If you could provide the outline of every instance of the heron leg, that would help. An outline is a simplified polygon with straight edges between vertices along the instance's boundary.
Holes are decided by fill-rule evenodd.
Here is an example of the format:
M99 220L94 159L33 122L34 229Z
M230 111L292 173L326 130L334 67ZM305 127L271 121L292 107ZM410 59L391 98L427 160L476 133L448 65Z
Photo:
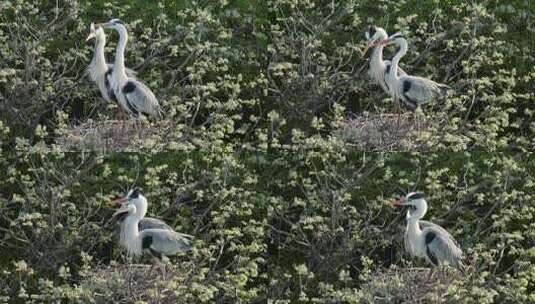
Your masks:
M400 124L401 110L401 102L400 98L396 97L395 100L395 104L397 115L397 122L398 128ZM399 131L399 128L398 129Z
M427 279L427 282L431 282L432 278L433 279L435 273L435 269L433 266L429 271Z

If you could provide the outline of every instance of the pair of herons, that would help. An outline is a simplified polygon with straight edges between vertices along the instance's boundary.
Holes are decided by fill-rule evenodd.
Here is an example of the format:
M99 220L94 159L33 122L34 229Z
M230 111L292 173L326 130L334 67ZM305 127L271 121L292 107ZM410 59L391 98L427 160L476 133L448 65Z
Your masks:
M129 257L138 257L142 255L144 251L148 251L152 257L159 261L164 256L171 256L181 252L189 251L192 247L191 243L193 236L176 232L168 225L163 221L155 218L145 217L148 207L148 200L136 189L132 189L125 197L114 200L109 203L110 208L119 204L120 208L113 214L113 218L117 218L120 224L119 241L122 248L126 252ZM153 267L158 264L154 262ZM164 269L161 268L163 274Z
M192 236L176 232L161 220L145 217L147 210L147 199L135 189L129 192L125 197L113 201L109 204L122 206L113 215L121 218L120 244L130 257L139 256L146 250L154 257L160 258L186 251L191 249L191 240ZM427 203L422 194L412 192L399 200L391 202L392 205L410 207L406 215L407 225L404 237L405 247L411 256L423 258L434 267L446 263L463 271L462 258L462 251L452 235L440 226L430 222L422 220L427 211Z
M373 48L372 54L370 60L369 75L373 81L380 85L384 91L391 95L394 100L395 105L399 107L400 101L413 110L422 105L434 99L447 96L450 90L449 86L435 82L429 79L421 77L409 75L398 66L401 58L405 56L408 50L408 42L402 34L397 33L389 37L387 33L383 28L371 26L365 34L368 42L362 52L364 56L369 48ZM383 60L383 51L384 47L391 44L397 45L398 49L391 61Z
M97 24L91 24L90 29L90 33L86 40L95 39L95 46L93 58L88 68L89 75L91 79L98 87L103 98L109 102L117 102L119 106L119 117L124 120L124 112L134 117L144 116L151 117L162 117L162 110L156 97L149 87L144 84L135 77L135 72L125 67L125 50L128 39L128 32L123 22L118 19L113 19L108 22ZM103 29L112 29L117 31L119 35L119 42L116 51L115 60L114 64L107 64L104 50L107 39Z

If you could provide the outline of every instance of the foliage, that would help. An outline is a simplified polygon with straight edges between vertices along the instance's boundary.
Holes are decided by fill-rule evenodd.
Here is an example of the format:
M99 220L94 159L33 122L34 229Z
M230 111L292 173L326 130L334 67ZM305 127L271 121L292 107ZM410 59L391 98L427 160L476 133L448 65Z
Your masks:
M535 303L534 229L535 159L533 153L534 56L528 36L534 34L533 9L527 1L338 1L200 1L43 1L11 0L0 4L0 190L0 302L31 303L47 302L290 303L370 303L393 301ZM105 104L84 73L92 55L92 44L84 45L89 23L113 17L124 19L131 33L126 61L155 92L167 111L163 122L142 122L157 131L145 139L123 134L122 142L131 141L134 153L108 153L64 146L58 138L73 137L72 127L108 122L117 105ZM408 152L382 153L378 145L356 144L349 137L375 142L369 131L381 133L379 128L351 130L360 121L381 121L393 105L366 76L367 60L359 56L358 47L364 43L363 33L369 24L383 25L389 32L402 31L412 44L403 66L404 70L450 84L456 92L452 98L431 104L405 121L407 146L389 138L389 145ZM116 244L112 211L103 204L137 185L149 199L149 215L165 219L176 230L196 236L193 253L172 258L165 281L124 259ZM453 272L424 290L415 274L426 263L410 258L402 248L405 213L384 203L416 188L426 194L431 207L426 218L447 228L461 244L469 267L465 276ZM118 37L110 32L107 50L110 59ZM410 124L417 118L424 124L411 131Z
M126 21L131 34L127 51L127 65L138 71L140 78L155 90L166 111L166 119L176 126L175 132L162 132L162 139L155 144L160 150L176 149L184 140L201 137L229 142L256 142L266 131L269 139L290 140L293 129L303 130L308 135L314 131L310 124L314 118L322 118L329 132L338 128L337 122L349 113L360 115L364 112L383 113L393 106L379 88L371 84L366 74L367 60L359 55L358 49L364 42L363 32L369 24L383 25L389 32L402 31L408 38L411 46L402 67L411 73L447 83L456 91L453 97L424 107L424 114L432 124L417 135L421 146L459 150L470 148L527 150L533 147L533 66L535 62L529 37L534 31L532 7L525 1L513 1L509 5L497 2L433 1L424 6L420 16L410 10L415 5L423 5L422 1L406 0L393 3L370 1L201 1L185 2L163 1L155 3L112 1L79 2L75 0L53 3L38 1L32 4L18 0L4 2L0 25L1 57L0 68L1 120L11 128L13 137L21 135L34 142L36 129L44 130L50 143L65 127L90 118L101 120L115 112L116 105L105 105L84 72L92 54L92 44L83 44L90 22L119 17ZM109 32L107 52L110 59L116 44L116 34ZM142 19L138 13L141 6L148 15Z

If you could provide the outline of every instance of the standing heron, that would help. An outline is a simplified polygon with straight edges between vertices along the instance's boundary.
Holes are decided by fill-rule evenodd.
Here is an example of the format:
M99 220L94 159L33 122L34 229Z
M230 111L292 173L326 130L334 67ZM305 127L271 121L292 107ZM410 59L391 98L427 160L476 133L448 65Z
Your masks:
M455 239L443 228L433 223L419 220L425 216L427 209L427 203L422 194L411 192L404 197L391 203L392 205L403 206L407 206L411 209L407 213L407 226L404 238L406 249L411 256L422 257L430 264L434 266L438 266L446 263L451 265L462 271L462 251Z
M94 23L91 23L90 28L90 32L85 41L88 41L95 38L94 55L90 64L87 69L91 80L97 85L103 98L108 102L118 102L111 86L111 77L114 65L106 62L104 51L106 43L106 36L102 28L95 28ZM130 77L135 77L135 72L127 68L126 69L126 74ZM119 116L121 120L124 118L124 112L120 104L119 106Z
M408 47L407 40L399 32L387 38L377 42L373 45L385 45L395 43L400 48L392 60L392 68L387 72L385 77L389 86L390 93L394 99L394 101L399 103L399 98L409 107L414 110L421 105L426 103L437 97L443 97L447 96L450 87L446 85L435 82L429 79L416 76L404 75L398 75L399 67L399 62L403 56L407 53Z
M148 250L152 256L161 260L163 256L168 256L187 251L192 248L190 240L192 236L175 232L171 229L159 228L153 228L145 229L140 231L140 223L144 218L147 211L148 203L146 198L137 191L139 190L135 189L129 192L125 197L110 202L110 204L121 204L120 209L115 212L114 216L127 213L124 222L124 227L121 238L124 238L124 243L128 256L133 257L141 256L144 250Z
M366 31L365 36L367 40L367 44L362 52L363 57L365 55L369 48L373 47L372 55L371 55L369 67L368 74L373 81L377 84L381 86L386 93L390 93L389 86L385 77L391 68L391 62L388 60L383 60L383 54L384 44L377 44L378 41L384 40L388 38L388 34L384 29L380 27L370 26L368 30ZM400 75L406 75L405 71L400 68L398 70Z
M124 55L128 37L127 29L122 21L118 19L113 19L108 22L95 25L105 29L110 28L115 30L120 34L119 43L116 52L115 62L111 80L111 86L118 101L125 111L135 117L139 117L141 115L155 117L161 117L162 114L160 104L152 91L147 86L136 79L127 75L124 60Z

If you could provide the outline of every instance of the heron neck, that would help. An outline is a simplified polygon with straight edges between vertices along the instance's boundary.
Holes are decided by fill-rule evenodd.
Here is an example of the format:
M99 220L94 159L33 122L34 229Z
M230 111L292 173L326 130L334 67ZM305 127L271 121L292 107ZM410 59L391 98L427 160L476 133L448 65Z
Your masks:
M398 73L399 67L399 63L402 57L406 55L407 49L406 45L401 45L399 50L395 55L392 60L392 66L391 68L390 77L397 79L399 78Z
M383 51L384 47L383 45L379 45L373 48L371 59L371 63L375 65L381 65L383 62Z
M119 43L116 51L116 55L114 71L116 74L116 78L123 80L126 80L127 76L125 70L124 54L128 38L128 34L125 28L119 28L118 32L120 36Z
M408 230L410 234L409 235L419 236L422 232L419 223L420 218L412 218L408 220L407 226L407 230Z
M104 54L104 50L106 42L105 38L101 37L97 37L95 41L95 51L93 60L98 67L106 69L107 68L106 59Z
M132 256L141 255L141 242L139 236L139 230L138 225L141 218L139 213L134 213L126 217L124 221L124 231L122 232L124 241L128 255Z

